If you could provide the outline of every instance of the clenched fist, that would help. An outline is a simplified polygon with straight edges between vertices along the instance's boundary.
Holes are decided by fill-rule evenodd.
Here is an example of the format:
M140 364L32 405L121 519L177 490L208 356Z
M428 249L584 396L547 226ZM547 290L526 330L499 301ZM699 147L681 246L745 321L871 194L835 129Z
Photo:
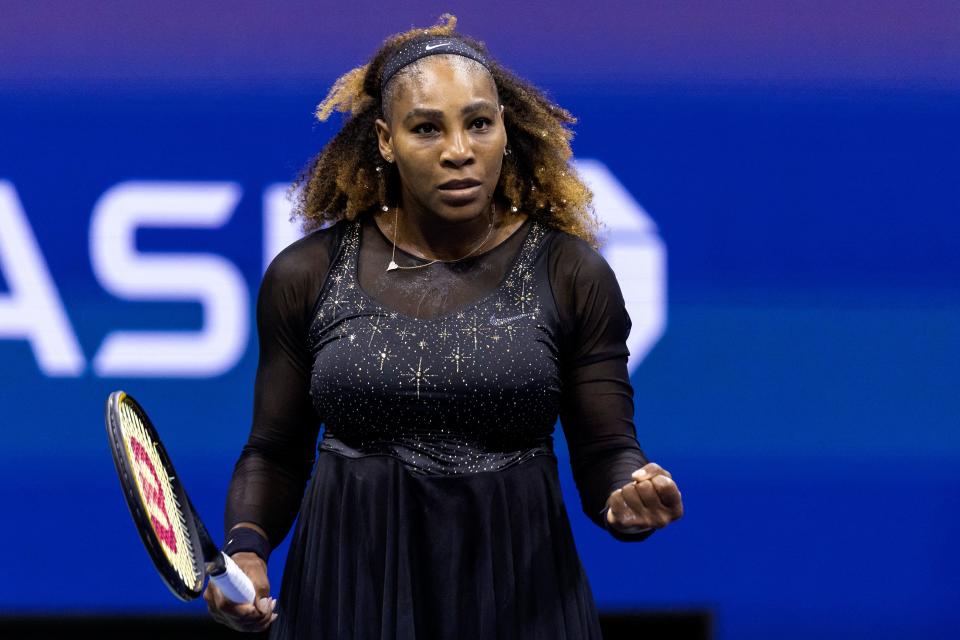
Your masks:
M606 515L607 523L612 527L624 533L637 533L645 530L662 528L683 516L683 507L680 492L670 473L655 463L650 463L632 473L633 481L613 492L607 501L608 510Z

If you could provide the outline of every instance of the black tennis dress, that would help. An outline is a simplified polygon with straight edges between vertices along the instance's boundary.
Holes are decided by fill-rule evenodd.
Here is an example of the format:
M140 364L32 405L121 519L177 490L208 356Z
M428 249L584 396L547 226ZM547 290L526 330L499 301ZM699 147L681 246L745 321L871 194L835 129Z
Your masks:
M559 416L564 431L583 512L618 541L640 541L650 534L609 530L605 518L605 499L647 461L636 439L625 341L631 326L615 276L602 257L581 239L529 217L505 240L484 252L456 263L437 263L419 269L386 271L393 246L370 214L319 230L292 244L270 263L256 304L260 351L255 389L253 426L230 483L225 522L227 532L238 522L257 522L276 547L296 523L279 593L278 618L270 627L270 638L446 638L462 640L504 638L600 638L597 609L573 539L560 487L552 434ZM427 262L397 248L395 262L408 267Z

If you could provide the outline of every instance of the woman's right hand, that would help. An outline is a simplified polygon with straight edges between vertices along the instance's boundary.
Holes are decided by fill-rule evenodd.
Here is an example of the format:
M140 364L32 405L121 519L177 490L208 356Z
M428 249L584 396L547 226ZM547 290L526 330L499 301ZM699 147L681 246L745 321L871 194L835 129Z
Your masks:
M255 589L255 604L245 604L235 603L225 597L212 581L209 580L203 596L212 617L219 622L237 631L256 632L266 630L279 614L273 612L277 601L271 598L266 563L257 554L250 552L239 552L230 556L250 579Z

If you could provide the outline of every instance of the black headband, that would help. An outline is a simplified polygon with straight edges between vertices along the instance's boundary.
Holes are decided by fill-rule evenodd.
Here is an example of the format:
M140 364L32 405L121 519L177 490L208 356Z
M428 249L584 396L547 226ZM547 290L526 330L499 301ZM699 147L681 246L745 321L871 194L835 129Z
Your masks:
M489 70L487 59L477 50L456 38L440 36L432 36L407 43L390 58L384 64L381 75L381 92L391 77L404 67L423 57L438 54L451 54L460 55L475 60Z

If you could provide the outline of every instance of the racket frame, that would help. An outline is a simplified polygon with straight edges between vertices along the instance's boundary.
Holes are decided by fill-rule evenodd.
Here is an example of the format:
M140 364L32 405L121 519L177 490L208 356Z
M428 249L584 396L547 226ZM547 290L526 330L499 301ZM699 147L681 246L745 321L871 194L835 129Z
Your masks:
M191 601L202 595L209 562L215 562L219 552L203 525L199 520L153 424L147 414L135 399L122 391L114 391L109 396L106 405L105 420L112 457L120 480L124 497L140 536L159 574L172 593L182 601ZM192 563L198 589L185 584L178 571L170 563L143 504L138 483L127 457L127 450L120 423L119 409L121 401L125 403L138 415L152 444L156 449L164 471L170 481L173 494L183 514L187 537L192 549Z

